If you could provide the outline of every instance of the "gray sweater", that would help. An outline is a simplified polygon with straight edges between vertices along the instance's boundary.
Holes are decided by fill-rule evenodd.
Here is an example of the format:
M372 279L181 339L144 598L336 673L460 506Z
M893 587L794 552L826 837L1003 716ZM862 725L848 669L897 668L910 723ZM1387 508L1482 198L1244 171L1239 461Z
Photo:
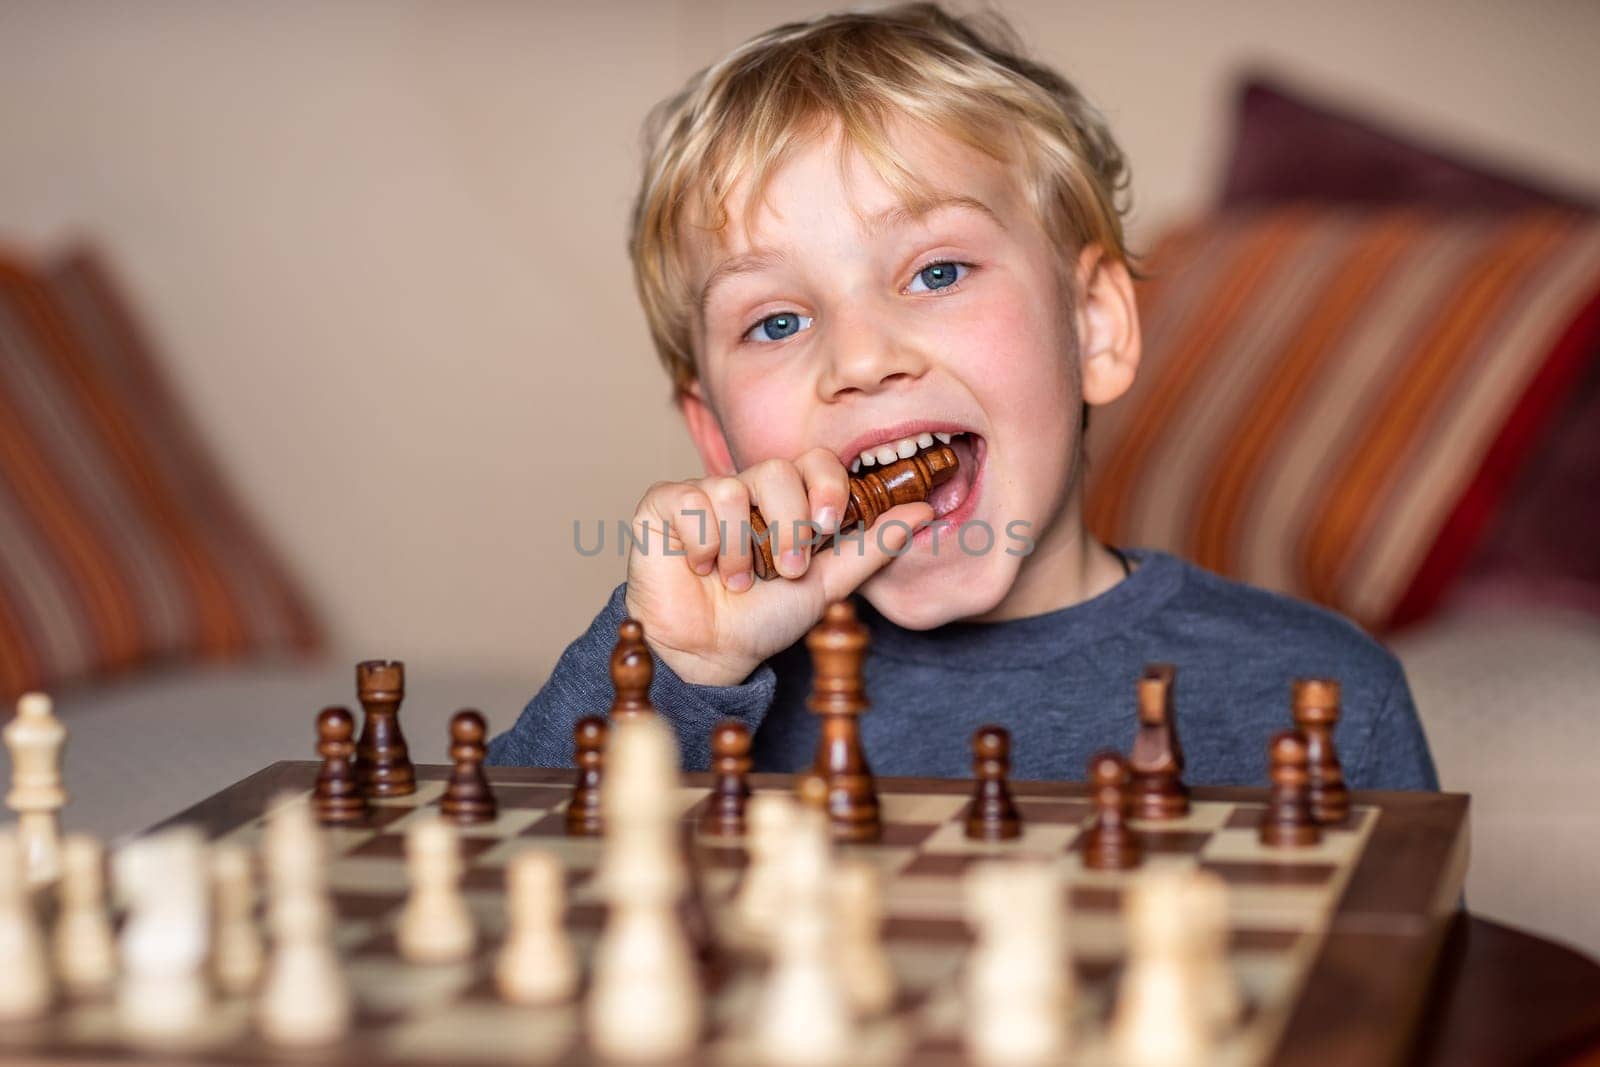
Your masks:
M1266 746L1270 735L1289 726L1290 682L1296 676L1333 677L1342 683L1343 715L1334 739L1353 789L1438 789L1437 776L1402 668L1394 656L1347 619L1305 602L1228 580L1161 551L1127 550L1137 569L1108 591L1081 603L1036 616L998 623L955 622L929 631L906 630L883 618L859 595L853 601L871 636L865 678L870 706L860 724L868 758L876 774L970 777L970 736L981 724L998 723L1012 732L1013 778L1084 780L1088 758L1105 747L1127 752L1135 730L1135 684L1146 662L1173 663L1177 669L1174 693L1188 783L1266 785ZM804 707L810 684L809 655L802 640L765 662L738 686L687 684L657 658L649 697L676 730L688 770L708 767L710 730L722 718L736 718L751 727L756 770L796 771L812 763L818 735L817 719ZM566 649L550 677L511 729L492 740L489 763L571 766L573 723L610 707L609 658L624 611L625 585L619 585L589 629Z

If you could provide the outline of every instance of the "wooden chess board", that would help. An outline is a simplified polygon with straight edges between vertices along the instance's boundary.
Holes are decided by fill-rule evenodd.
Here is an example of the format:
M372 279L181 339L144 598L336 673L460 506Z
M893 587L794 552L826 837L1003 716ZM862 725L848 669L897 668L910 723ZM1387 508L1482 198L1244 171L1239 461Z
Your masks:
M1445 921L1457 906L1467 862L1467 797L1447 794L1356 793L1350 819L1310 849L1270 850L1258 844L1254 828L1266 798L1265 790L1200 787L1187 819L1144 824L1146 865L1200 865L1218 873L1229 887L1229 961L1247 1002L1245 1018L1219 1051L1218 1064L1385 1063L1405 1060L1423 1004ZM221 1002L198 1056L209 1062L343 1062L369 1064L588 1063L578 1005L533 1009L501 1003L489 974L504 924L503 866L514 851L530 845L551 849L568 865L568 927L583 960L605 920L592 880L603 842L566 836L562 811L573 771L491 768L501 813L494 822L462 828L467 864L464 888L480 927L480 949L469 963L429 967L404 962L395 950L391 929L406 892L403 846L406 821L437 803L448 769L419 766L416 795L379 801L367 826L326 831L332 856L328 877L338 916L336 938L358 1006L356 1028L342 1043L313 1053L277 1051L250 1033L248 1002ZM1122 896L1134 873L1085 871L1076 850L1090 807L1082 783L1014 782L1013 788L1027 825L1021 840L989 845L964 839L961 825L972 783L958 780L879 779L885 826L881 842L843 847L876 863L885 872L885 944L903 988L897 1010L863 1030L854 1063L964 1064L958 975L972 936L962 917L961 872L977 858L1023 854L1057 857L1072 905L1066 931L1078 978L1072 1063L1109 1063L1104 1037L1123 956ZM197 825L213 838L255 844L268 808L286 792L307 793L317 764L285 761L271 766L169 821ZM29 1052L41 1060L139 1059L118 1037L110 1004L63 1008L46 1020L0 1032L0 1051ZM753 1062L746 1034L761 973L757 959L729 951L716 961L702 1063ZM740 841L697 838L694 859L707 914L716 925L747 861ZM708 794L709 777L690 775L678 794L684 817L693 818ZM756 791L791 789L789 776L754 775Z

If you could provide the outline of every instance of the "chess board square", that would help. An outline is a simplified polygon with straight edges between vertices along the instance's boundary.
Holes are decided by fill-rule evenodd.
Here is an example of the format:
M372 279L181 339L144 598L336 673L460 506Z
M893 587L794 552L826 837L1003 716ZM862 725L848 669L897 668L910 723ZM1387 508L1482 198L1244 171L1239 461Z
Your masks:
M528 825L520 832L519 836L530 837L567 836L565 810L559 811L549 811Z
M881 820L886 824L941 824L957 817L969 804L968 796L961 794L912 794L882 793L880 797Z
M1327 885L1335 876L1337 869L1332 863L1309 863L1226 861L1202 860L1201 867L1221 876L1230 886L1237 885L1297 887L1318 887Z
M396 833L385 833L375 836L365 843L347 853L347 857L353 859L405 859L405 835ZM468 862L499 844L498 838L463 836L459 839L463 858Z
M883 940L888 941L901 941L919 943L969 944L974 938L972 930L963 919L904 916L890 916L884 922L881 929Z
M335 911L341 920L352 919L377 920L397 909L403 902L405 890L404 885L399 885L392 891L334 890L331 894Z
M873 844L891 847L915 847L921 845L940 828L937 824L921 823L899 823L892 822L883 824L881 836Z
M997 842L982 841L965 837L965 825L960 822L949 822L939 827L922 846L924 853L946 853L979 854L998 858L1019 854L1058 854L1066 850L1081 832L1079 826L1060 823L1032 823L1024 821L1020 838Z
M959 877L973 864L989 860L1002 859L1027 859L1048 860L1052 858L1049 853L1031 853L1009 850L1003 853L989 853L977 851L963 852L933 852L923 853L900 871L901 876Z
M1211 837L1211 833L1201 832L1154 830L1141 831L1141 842L1146 854L1199 854Z
M1225 828L1241 830L1257 830L1267 809L1265 805L1237 805L1225 824ZM1323 827L1325 833L1332 833L1360 831L1373 810L1365 806L1352 808L1344 820L1336 824L1330 824Z
M1199 854L1205 861L1302 864L1307 863L1337 864L1347 862L1357 854L1366 835L1362 833L1338 832L1324 834L1319 844L1304 846L1268 846L1261 843L1256 830L1222 829L1213 834Z

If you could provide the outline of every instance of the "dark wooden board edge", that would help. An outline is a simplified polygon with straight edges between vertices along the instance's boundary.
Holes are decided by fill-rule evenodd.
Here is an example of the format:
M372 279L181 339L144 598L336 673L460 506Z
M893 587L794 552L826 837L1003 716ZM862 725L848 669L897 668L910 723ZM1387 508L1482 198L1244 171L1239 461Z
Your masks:
M1380 804L1377 822L1337 906L1336 913L1286 1027L1273 1062L1281 1067L1330 1064L1376 1065L1405 1063L1416 1039L1444 937L1461 898L1469 849L1469 798L1463 794L1393 793L1355 793L1353 804Z

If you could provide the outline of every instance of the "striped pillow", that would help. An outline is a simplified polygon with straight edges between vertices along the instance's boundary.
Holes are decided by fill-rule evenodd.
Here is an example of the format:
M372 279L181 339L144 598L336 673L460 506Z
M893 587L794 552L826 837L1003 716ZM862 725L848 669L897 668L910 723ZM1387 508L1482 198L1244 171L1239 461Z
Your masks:
M228 496L166 390L146 347L106 276L88 252L70 254L48 272L34 270L17 257L0 253L0 695L8 700L24 690L95 678L162 661L234 658L258 653L313 650L319 643L319 631L299 593Z
M1441 214L1409 209L1370 212L1295 206L1223 215L1169 234L1153 253L1140 294L1145 352L1137 384L1122 401L1094 414L1086 511L1091 529L1109 542L1164 547L1225 575L1325 604L1380 632L1425 616L1458 573L1561 394L1600 353L1600 226L1589 216L1551 212L1505 215Z

